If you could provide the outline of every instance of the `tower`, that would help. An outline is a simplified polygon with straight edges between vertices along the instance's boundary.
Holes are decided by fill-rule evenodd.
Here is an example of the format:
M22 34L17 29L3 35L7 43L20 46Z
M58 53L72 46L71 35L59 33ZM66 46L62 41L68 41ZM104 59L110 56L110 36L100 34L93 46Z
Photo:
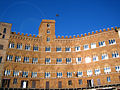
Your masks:
M10 43L8 41L10 36L11 30L11 28L12 24L6 23L0 23L0 87L1 85L1 78L3 74L1 73L3 72L2 69L3 71L4 60L7 60L5 59L6 55L6 51L8 47L8 43Z
M46 43L50 42L54 42L53 41L55 37L55 20L42 20L41 24L39 28L39 37L42 37L42 42Z

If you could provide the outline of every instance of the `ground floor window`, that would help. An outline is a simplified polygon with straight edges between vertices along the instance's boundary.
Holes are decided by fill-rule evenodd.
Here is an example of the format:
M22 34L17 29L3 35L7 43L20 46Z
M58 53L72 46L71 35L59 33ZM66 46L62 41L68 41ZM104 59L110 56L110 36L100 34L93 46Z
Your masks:
M17 78L14 78L13 83L13 84L17 84Z
M9 88L10 80L11 79L3 79L2 82L2 87Z
M97 79L97 85L101 85L100 79Z
M72 80L69 80L68 83L68 85L72 85Z
M62 88L62 81L58 81L58 88Z
M32 81L32 88L35 88L36 86L36 81Z
M111 82L111 78L109 77L107 77L107 82Z
M92 78L91 80L87 80L87 83L88 87L93 87L94 83Z
M83 84L82 83L82 79L79 79L79 85Z
M21 87L23 88L27 88L28 86L28 81L23 80L22 82L21 80Z
M49 81L46 81L46 89L49 89Z

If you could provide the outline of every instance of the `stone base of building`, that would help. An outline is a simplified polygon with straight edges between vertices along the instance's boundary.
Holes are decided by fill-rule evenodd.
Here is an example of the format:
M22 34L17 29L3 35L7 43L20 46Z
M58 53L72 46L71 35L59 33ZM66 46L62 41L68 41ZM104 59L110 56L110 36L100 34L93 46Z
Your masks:
M114 84L112 85L99 86L91 87L77 88L63 88L49 89L45 89L31 88L3 88L5 87L1 88L0 89L1 90L120 90L120 84Z

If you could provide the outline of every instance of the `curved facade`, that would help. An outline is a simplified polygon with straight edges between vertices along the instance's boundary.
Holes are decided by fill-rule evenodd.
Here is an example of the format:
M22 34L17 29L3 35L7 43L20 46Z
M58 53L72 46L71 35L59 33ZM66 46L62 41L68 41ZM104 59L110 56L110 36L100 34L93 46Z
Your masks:
M46 88L54 89L63 88L61 89L70 88L87 88L103 86L110 85L112 86L120 84L120 56L119 58L120 50L120 45L119 28L111 28L111 31L108 27L107 31L106 29L86 34L80 36L66 37L61 36L63 37L58 36L56 39L55 32L55 21L53 20L42 20L42 21L39 28L39 32L38 36L32 35L23 34L12 32L11 31L11 27L12 25L8 23L0 23L0 56L1 60L0 65L1 69L0 71L1 73L0 80L1 87L18 88L33 88L46 89Z

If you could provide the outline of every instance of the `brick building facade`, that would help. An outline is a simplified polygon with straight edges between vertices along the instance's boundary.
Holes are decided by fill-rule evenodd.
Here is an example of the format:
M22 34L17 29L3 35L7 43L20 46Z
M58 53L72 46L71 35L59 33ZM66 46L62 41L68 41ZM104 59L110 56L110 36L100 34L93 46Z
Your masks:
M39 28L39 33L36 37L35 35L22 34L14 32L11 32L11 27L12 25L8 23L0 23L0 87L8 88L34 88L45 89L47 88L54 89L63 88L61 89L70 88L89 88L93 87L106 86L110 85L111 87L115 87L120 84L120 56L119 58L120 50L120 29L118 28L105 29L98 31L86 34L79 36L79 35L71 37L58 36L57 38L55 35L55 21L53 20L42 20L42 21Z

